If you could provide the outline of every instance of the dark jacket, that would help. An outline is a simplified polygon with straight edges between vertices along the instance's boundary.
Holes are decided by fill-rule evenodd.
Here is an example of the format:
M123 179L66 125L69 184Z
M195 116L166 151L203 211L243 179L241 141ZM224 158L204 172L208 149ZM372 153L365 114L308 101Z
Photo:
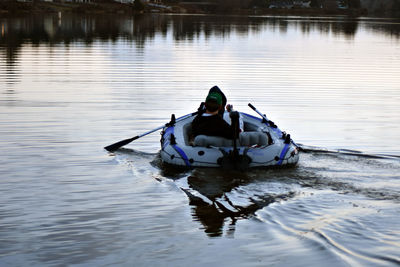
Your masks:
M221 116L217 115L207 116L197 115L195 119L193 120L192 125L192 133L194 138L198 135L203 135L223 137L229 139L233 139L234 134L234 130Z

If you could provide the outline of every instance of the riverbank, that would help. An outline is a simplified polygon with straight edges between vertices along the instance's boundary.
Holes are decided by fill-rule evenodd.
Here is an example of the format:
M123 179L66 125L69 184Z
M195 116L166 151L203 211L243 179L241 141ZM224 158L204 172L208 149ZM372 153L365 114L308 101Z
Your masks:
M226 11L222 11L210 8L205 8L201 6L182 4L175 4L170 6L153 4L142 4L138 5L118 3L74 3L24 2L7 1L0 3L0 14L49 13L65 12L74 13L100 14L104 13L117 14L157 13L209 14L251 15L293 16L325 16L329 15L364 16L369 15L366 9L328 9L306 8L280 9L259 8L243 9L237 9Z
M0 14L12 14L45 13L69 12L70 13L105 13L128 14L142 12L142 10L135 8L134 4L110 3L63 3L41 2L21 2L10 1L6 2L0 2Z

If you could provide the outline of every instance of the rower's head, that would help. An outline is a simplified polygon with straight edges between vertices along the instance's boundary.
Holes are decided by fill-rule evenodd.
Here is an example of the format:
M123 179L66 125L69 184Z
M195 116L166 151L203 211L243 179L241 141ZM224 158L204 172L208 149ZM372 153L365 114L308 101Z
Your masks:
M205 104L206 110L212 112L218 111L222 106L222 97L219 93L215 92L210 92L212 93L209 93L206 99Z

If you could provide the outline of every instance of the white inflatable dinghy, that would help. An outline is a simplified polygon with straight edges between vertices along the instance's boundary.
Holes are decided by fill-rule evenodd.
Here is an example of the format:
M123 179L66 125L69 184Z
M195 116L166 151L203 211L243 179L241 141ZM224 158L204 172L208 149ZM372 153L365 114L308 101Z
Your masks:
M238 169L244 169L256 167L291 165L295 165L299 159L299 150L296 144L291 140L290 135L283 132L272 122L259 112L250 104L248 105L262 116L262 119L245 113L240 113L242 119L244 124L244 131L239 134L236 144L232 140L220 137L200 135L191 140L191 124L194 118L194 113L182 117L177 119L172 118L170 123L163 128L161 140L161 157L164 162L175 166L196 167L218 167Z

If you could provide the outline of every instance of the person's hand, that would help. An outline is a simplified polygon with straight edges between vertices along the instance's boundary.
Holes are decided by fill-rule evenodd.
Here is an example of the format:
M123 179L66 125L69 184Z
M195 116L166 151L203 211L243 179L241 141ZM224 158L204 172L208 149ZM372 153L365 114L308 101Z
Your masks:
M226 110L229 112L231 112L233 109L233 105L229 104L226 106Z
M204 112L205 108L205 102L201 102L201 103L198 109L198 112Z

